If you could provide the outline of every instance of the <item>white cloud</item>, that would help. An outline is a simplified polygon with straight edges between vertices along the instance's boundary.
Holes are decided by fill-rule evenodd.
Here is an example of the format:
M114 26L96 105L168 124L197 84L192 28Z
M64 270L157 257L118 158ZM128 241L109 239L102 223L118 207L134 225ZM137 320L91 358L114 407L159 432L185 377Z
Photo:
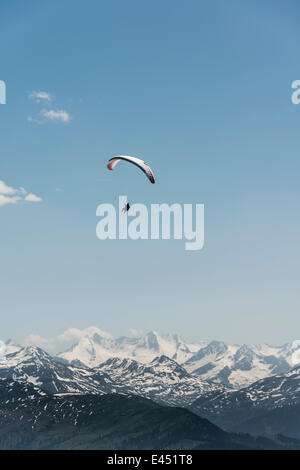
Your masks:
M83 337L90 337L96 334L103 337L107 339L111 339L112 335L96 327L92 326L81 330L77 328L69 328L62 333L54 337L50 338L45 338L41 336L36 334L32 334L26 337L24 341L25 345L37 346L43 348L52 353L57 353L65 350L69 348L76 343Z
M15 204L22 201L31 202L41 202L42 198L32 193L28 193L23 187L16 189L7 185L4 181L0 180L0 207L9 204Z
M71 121L71 118L68 112L64 110L50 110L48 111L44 109L42 112L43 117L49 120L53 121L57 121L67 123Z
M37 102L43 101L50 102L52 98L50 94L50 93L43 91L32 91L29 96L29 99L31 99Z
M48 109L54 104L51 104L53 100L51 94L45 91L32 91L29 95L29 99L30 99L38 103L42 103L45 108L40 111L36 116L29 115L27 118L28 121L34 123L41 124L46 121L52 121L66 123L70 123L71 119L69 112L63 109Z
M57 337L58 341L62 343L72 341L70 342L75 342L82 338L82 337L89 336L94 336L92 335L97 334L100 336L107 338L107 339L112 338L112 335L96 327L92 326L81 330L77 328L70 328L66 330L61 334Z
M53 340L44 338L39 335L35 334L32 334L25 338L24 343L25 346L36 346L38 347L47 349L51 349L53 345Z
M36 194L30 193L25 196L24 200L28 202L41 202L42 200L42 198L35 195Z
M19 191L11 187L7 186L5 182L0 180L0 194L11 195L12 195L18 192Z
M21 200L22 198L18 196L12 196L14 197L8 196L7 196L0 194L0 206L3 206L9 204L15 204Z
M139 329L129 328L129 332L135 337L138 337L142 335L143 334L143 330Z
M61 343L70 342L77 342L83 335L83 330L82 330L75 328L70 328L66 330L61 334L57 336L57 341Z

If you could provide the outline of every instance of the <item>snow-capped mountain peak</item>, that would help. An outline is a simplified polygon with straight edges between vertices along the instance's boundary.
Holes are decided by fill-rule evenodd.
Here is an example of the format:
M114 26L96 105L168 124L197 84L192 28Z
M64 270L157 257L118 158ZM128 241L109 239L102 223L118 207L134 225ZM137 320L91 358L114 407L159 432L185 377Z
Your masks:
M127 358L135 359L145 363L149 362L157 356L164 355L174 359L178 362L183 362L194 354L201 344L197 345L185 343L178 335L161 335L154 331L150 331L146 335L138 337L122 337L115 339L107 335L102 336L96 331L91 334L83 335L70 349L57 355L58 357L76 365L79 361L89 367L96 367L101 363L112 357Z
M204 381L199 377L191 375L180 365L173 360L166 356L162 355L153 359L151 362L144 364L132 359L111 358L101 364L96 370L106 374L117 384L126 388L128 392L152 399L160 403L179 406L184 406L191 403L195 398L200 396L203 392L223 391L226 387Z
M151 361L149 365L162 374L172 374L180 379L189 375L186 370L175 361L164 355L157 357Z
M213 341L206 346L200 349L183 364L188 371L198 375L206 380L211 380L238 388L244 387L262 378L276 374L284 373L290 370L292 366L291 361L291 349L285 345L281 347L273 347L265 345L254 346L252 345L231 345L221 342Z
M9 378L20 382L32 384L49 393L110 393L115 390L114 384L105 374L93 371L64 364L57 361L46 352L39 348L29 346L8 355L5 362L0 365L0 378Z

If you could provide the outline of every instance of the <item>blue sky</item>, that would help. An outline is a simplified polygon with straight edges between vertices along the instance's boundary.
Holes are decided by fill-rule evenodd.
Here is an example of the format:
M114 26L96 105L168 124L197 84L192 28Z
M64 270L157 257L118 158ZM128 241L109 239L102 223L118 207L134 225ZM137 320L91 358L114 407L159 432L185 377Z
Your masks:
M8 204L0 207L0 287L1 337L21 340L30 334L54 336L69 327L83 328L93 324L116 335L127 334L129 328L177 332L187 339L217 339L239 343L267 342L277 344L297 339L300 334L299 295L299 195L300 106L291 104L291 82L300 78L298 46L300 38L299 23L300 6L298 1L255 0L151 1L32 1L2 0L0 8L1 78L7 85L7 105L0 105L0 179L13 188L23 187L44 200L40 202ZM115 202L119 194L127 194L132 202L205 203L205 248L198 252L185 252L183 241L99 241L96 237L96 207L102 202ZM119 153L139 156L151 165L157 177L157 185L150 185L135 169L122 167L112 174L106 170L106 159ZM35 90L50 93L51 101L29 98ZM50 118L49 112L66 112L69 123Z

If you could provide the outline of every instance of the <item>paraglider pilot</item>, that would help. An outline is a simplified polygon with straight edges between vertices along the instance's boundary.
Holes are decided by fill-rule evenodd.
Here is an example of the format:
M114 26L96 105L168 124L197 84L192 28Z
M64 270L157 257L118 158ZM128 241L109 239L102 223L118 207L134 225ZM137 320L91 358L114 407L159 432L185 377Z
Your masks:
M130 204L128 203L126 204L125 205L122 210L122 212L126 213L127 212L128 212L130 208Z

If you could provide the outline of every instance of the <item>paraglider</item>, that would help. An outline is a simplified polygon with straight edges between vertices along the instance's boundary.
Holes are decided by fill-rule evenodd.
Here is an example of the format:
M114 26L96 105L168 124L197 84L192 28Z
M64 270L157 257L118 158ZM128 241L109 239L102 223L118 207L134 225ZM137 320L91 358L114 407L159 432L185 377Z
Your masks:
M150 167L142 160L138 158L130 156L119 155L112 158L108 161L107 168L112 171L120 160L126 161L135 165L139 168L144 172L151 183L154 184L155 180L154 175Z
M144 161L140 159L135 157L122 155L117 155L119 156L112 157L108 162L107 167L109 170L113 170L120 160L121 161L126 161L135 165L136 166L145 173L150 182L154 185L155 181L154 175L151 169ZM126 203L122 210L122 211L125 215L130 209L130 204Z

